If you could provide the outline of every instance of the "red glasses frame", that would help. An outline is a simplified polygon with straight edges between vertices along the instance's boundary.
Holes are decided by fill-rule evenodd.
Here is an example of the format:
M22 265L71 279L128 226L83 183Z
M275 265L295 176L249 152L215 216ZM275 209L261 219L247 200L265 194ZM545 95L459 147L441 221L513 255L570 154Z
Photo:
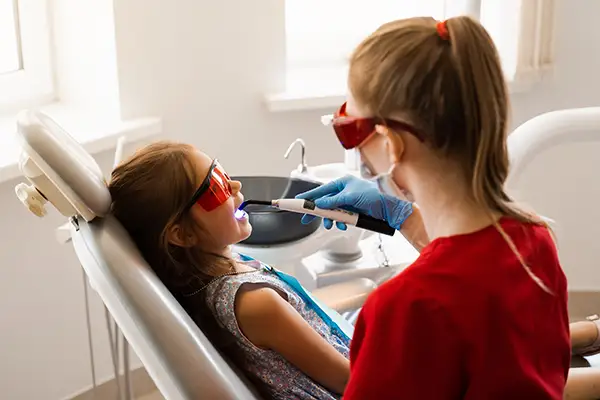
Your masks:
M374 117L368 118L360 118L349 116L346 111L346 104L345 102L334 115L331 122L335 133L341 145L348 150L359 147L371 137L375 132L376 125L384 125L394 130L409 132L423 142L425 137L414 127L406 123L394 120Z
M232 193L230 184L231 180L229 176L215 158L212 163L207 174L202 183L191 199L186 208L186 210L190 208L195 204L199 205L208 212L212 211L227 201L231 197Z

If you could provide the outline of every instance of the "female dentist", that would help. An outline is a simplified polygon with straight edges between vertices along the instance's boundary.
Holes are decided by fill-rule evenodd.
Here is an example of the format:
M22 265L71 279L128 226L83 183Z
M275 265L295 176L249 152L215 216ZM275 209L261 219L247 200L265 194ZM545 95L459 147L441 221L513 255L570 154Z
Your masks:
M349 97L331 121L342 147L360 151L363 174L369 181L346 177L299 196L314 200L320 208L349 207L383 220L401 231L422 252L416 262L396 277L379 287L368 299L357 322L351 348L351 376L343 398L348 399L470 399L562 399L570 361L569 331L565 281L551 233L539 217L518 207L503 190L508 171L507 136L509 110L507 89L496 48L482 25L467 17L456 17L440 23L430 18L415 18L386 23L358 46L350 59Z

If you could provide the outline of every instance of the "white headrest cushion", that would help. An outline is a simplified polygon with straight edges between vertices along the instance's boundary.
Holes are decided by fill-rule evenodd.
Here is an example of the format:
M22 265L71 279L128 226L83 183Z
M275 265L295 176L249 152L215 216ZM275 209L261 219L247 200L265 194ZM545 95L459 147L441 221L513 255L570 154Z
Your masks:
M54 184L73 206L78 210L84 207L97 216L104 216L110 211L111 198L100 168L90 154L86 152L82 146L52 119L43 113L35 111L22 111L17 118L17 127L18 135L24 150L38 165L43 172Z

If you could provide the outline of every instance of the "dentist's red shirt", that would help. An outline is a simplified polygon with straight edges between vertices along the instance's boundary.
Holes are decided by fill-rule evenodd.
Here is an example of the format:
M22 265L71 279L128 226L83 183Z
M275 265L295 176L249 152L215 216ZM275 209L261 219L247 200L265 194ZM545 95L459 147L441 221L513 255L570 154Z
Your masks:
M566 280L558 259L554 243L547 228L517 222L506 218L500 222L531 269L555 294L549 294L541 289L527 273L496 228L489 227L475 233L437 239L424 249L417 261L402 273L379 288L369 297L358 319L351 347L351 376L343 400L436 400L457 399L480 400L525 400L562 399L570 361L570 346L567 307Z

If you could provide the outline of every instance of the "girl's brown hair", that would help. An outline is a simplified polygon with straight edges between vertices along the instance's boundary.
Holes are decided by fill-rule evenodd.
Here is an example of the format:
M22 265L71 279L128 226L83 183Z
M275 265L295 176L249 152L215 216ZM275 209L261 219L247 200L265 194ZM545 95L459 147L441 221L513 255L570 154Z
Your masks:
M509 170L507 146L509 104L507 88L497 50L490 36L481 24L467 16L459 16L441 23L427 17L405 19L384 24L357 47L351 57L349 75L349 88L356 102L375 116L383 118L398 118L398 113L422 133L427 144L434 150L458 163L465 177L471 184L471 195L476 203L490 210L490 214L498 213L526 223L545 225L538 217L519 208L505 192L504 186ZM498 229L529 274L545 290L550 291L529 269L512 241L497 223Z
M231 272L234 266L234 261L220 255L207 252L197 246L183 247L171 244L167 234L175 224L179 224L184 237L188 235L195 235L200 227L193 221L186 207L204 177L197 174L193 159L196 149L190 145L173 142L163 141L146 146L116 167L112 172L109 188L112 199L112 213L125 228L150 266L165 285L182 304L207 334L217 329L214 319L207 310L202 296L185 296L197 291L212 278Z

